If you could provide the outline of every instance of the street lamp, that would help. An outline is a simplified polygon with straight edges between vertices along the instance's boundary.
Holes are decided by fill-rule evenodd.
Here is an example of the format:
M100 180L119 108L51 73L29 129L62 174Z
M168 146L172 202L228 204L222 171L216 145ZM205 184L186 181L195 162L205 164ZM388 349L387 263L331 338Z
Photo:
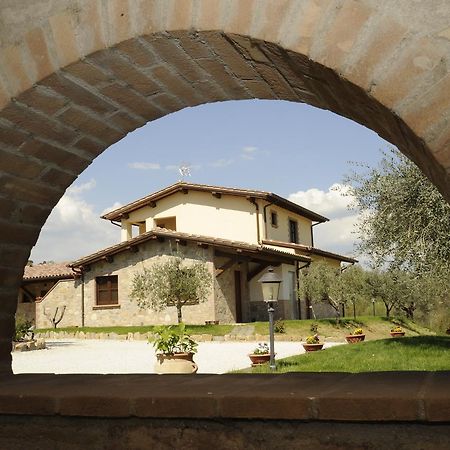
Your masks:
M278 300L280 284L281 284L282 280L278 275L274 273L273 267L269 267L267 271L258 281L258 282L262 283L263 299L267 304L268 308L269 322L270 344L270 360L269 364L271 370L275 370L276 366L275 364L274 343L274 326L273 319L274 305Z

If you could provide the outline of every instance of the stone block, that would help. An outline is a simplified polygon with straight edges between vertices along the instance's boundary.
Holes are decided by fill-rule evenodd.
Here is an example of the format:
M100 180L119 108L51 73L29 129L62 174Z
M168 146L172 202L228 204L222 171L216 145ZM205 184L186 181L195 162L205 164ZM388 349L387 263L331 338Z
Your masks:
M61 96L51 94L47 91L46 91L36 87L25 92L19 96L18 101L27 105L28 106L41 111L45 114L53 115L62 108L68 103L67 99Z
M1 116L13 123L24 131L43 138L53 140L61 144L66 145L73 141L76 137L76 133L69 128L61 125L57 122L34 112L30 109L26 108L14 103L10 103L7 107L3 109Z
M53 37L53 42L59 62L59 67L64 67L80 59L80 53L77 46L75 31L72 21L71 16L67 14L60 14L49 17L49 21Z
M31 78L32 76L26 63L24 52L20 46L8 46L10 47L3 48L0 53L0 60L2 64L2 68L7 78L7 86L9 87L9 91L12 96L16 96L23 92L32 86L33 82Z
M256 0L231 0L229 3L230 10L227 22L225 23L223 28L225 32L246 35L251 35L251 30L252 22L256 16L255 12L260 6Z
M113 84L101 89L101 93L111 98L115 102L123 106L133 113L149 121L154 120L164 115L161 110L148 101L143 97L125 87L118 84Z
M375 75L380 68L388 62L395 50L399 47L407 32L407 30L397 22L386 18L381 18L369 32L371 36L364 48L360 51L360 55L356 60L352 61L351 67L345 70L345 77L362 88L368 90L371 84L374 80Z
M313 48L312 55L316 61L330 68L335 69L340 68L351 51L360 34L361 30L372 14L372 9L366 4L352 0L346 0L334 19L327 27L325 36L320 37L321 41L316 44L321 49L317 51Z
M111 113L115 111L115 107L109 103L108 103L87 89L71 81L61 73L56 73L41 82L42 84L69 99L75 104L84 107L86 107L99 114Z
M51 61L45 36L42 28L37 27L28 32L25 38L32 60L33 59L36 70L36 82L50 75L55 69Z
M97 67L92 64L90 64L85 60L79 61L65 68L64 71L90 85L94 87L100 87L110 83L110 77L104 71Z
M84 133L101 141L111 142L111 140L116 141L121 139L123 133L120 132L112 128L104 122L92 116L85 113L80 109L75 107L70 107L59 116L59 119L66 124L75 127Z
M168 31L173 30L187 30L191 29L192 25L193 7L193 0L185 0L182 2L175 0L169 0L166 2L171 4L166 6L167 12L167 17L166 28Z
M0 151L1 159L2 163L2 171L9 173L16 176L21 175L25 178L30 179L38 178L40 174L46 167L33 161L23 157L23 155L17 155L17 154L4 151Z
M409 93L413 91L420 82L425 77L437 67L442 64L442 59L446 53L445 46L437 45L435 41L429 37L423 37L414 41L410 42L408 46L404 47L393 63L379 78L372 91L375 98L388 108L393 108L407 99ZM438 82L440 78L433 81ZM441 77L445 74L441 73Z
M223 29L223 25L225 16L224 11L226 6L222 0L199 0L198 3L198 7L196 17L194 17L194 28L198 30L218 30Z
M108 29L109 45L112 46L129 38L133 34L132 29L132 14L128 0L111 0L108 4L107 10L108 16L104 22Z
M187 105L195 105L201 103L202 100L190 84L186 83L180 75L176 75L163 66L158 66L152 69L152 76L166 87L166 91L175 96L182 102Z
M27 343L25 342L22 342L15 344L14 350L20 352L29 351L30 349Z
M117 53L111 52L99 52L89 57L89 61L93 62L103 69L107 69L118 79L124 82L129 86L142 95L147 96L154 94L160 91L159 86L151 79L143 73L138 70L128 61Z

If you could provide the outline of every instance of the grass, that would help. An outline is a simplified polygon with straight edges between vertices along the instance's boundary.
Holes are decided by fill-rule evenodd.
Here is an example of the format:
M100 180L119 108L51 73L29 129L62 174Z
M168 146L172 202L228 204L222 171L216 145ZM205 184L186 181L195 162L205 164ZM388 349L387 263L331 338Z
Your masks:
M329 341L346 341L344 336L360 326L365 330L366 340L381 339L387 337L390 329L396 325L402 326L406 331L408 336L426 334L433 334L427 329L419 326L413 322L397 318L389 319L382 317L364 316L356 319L342 318L338 324L335 319L307 320L288 320L284 321L286 332L283 336L289 336L296 340L303 340L312 333L311 328L312 324L318 324L318 332L322 339ZM246 327L252 329L250 334L256 334L264 336L268 335L268 322L253 322L251 323L234 325L230 324L208 325L186 325L187 332L194 335L205 334L216 336L223 336L232 332L239 332L239 328ZM70 327L53 329L49 328L36 330L36 332L43 332L50 331L74 333L80 331L87 333L114 333L119 334L152 332L156 326L112 326L110 327Z
M349 372L353 373L383 371L427 371L450 370L450 337L444 336L416 336L394 339L386 339L349 345L337 346L317 352L311 352L287 358L277 361L277 368L276 373L297 372ZM269 366L266 365L243 370L238 372L255 373L271 373Z

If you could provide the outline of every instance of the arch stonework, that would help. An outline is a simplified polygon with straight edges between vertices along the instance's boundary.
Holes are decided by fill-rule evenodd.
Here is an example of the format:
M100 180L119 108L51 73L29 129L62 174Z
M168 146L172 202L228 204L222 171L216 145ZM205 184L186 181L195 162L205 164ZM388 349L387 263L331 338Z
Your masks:
M252 98L277 99L308 103L352 119L375 131L415 161L446 197L450 198L450 3L446 0L279 0L33 0L3 0L0 12L0 372L11 373L11 337L13 333L17 293L24 265L48 215L65 190L96 156L128 133L149 121L186 107L217 101Z

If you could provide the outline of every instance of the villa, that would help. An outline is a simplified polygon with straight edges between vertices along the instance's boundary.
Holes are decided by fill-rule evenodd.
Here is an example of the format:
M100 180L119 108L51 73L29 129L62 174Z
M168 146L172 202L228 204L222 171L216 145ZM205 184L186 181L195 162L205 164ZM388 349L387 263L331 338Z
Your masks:
M213 287L207 300L183 308L183 318L186 323L203 323L208 320L223 323L234 323L267 320L266 306L263 301L261 285L257 281L270 265L283 279L277 310L277 317L288 319L308 318L308 304L297 297L299 271L320 260L339 268L342 263L356 263L355 259L316 248L314 244L314 226L326 222L327 218L270 192L179 182L107 213L102 218L121 228L121 242L70 263L68 274L53 282L52 288L37 297L35 317L37 327L51 327L49 318L64 311L60 326L98 326L168 324L177 322L176 307L169 307L163 311L141 310L129 297L133 276L158 259L179 250L189 259L205 261L214 279Z

